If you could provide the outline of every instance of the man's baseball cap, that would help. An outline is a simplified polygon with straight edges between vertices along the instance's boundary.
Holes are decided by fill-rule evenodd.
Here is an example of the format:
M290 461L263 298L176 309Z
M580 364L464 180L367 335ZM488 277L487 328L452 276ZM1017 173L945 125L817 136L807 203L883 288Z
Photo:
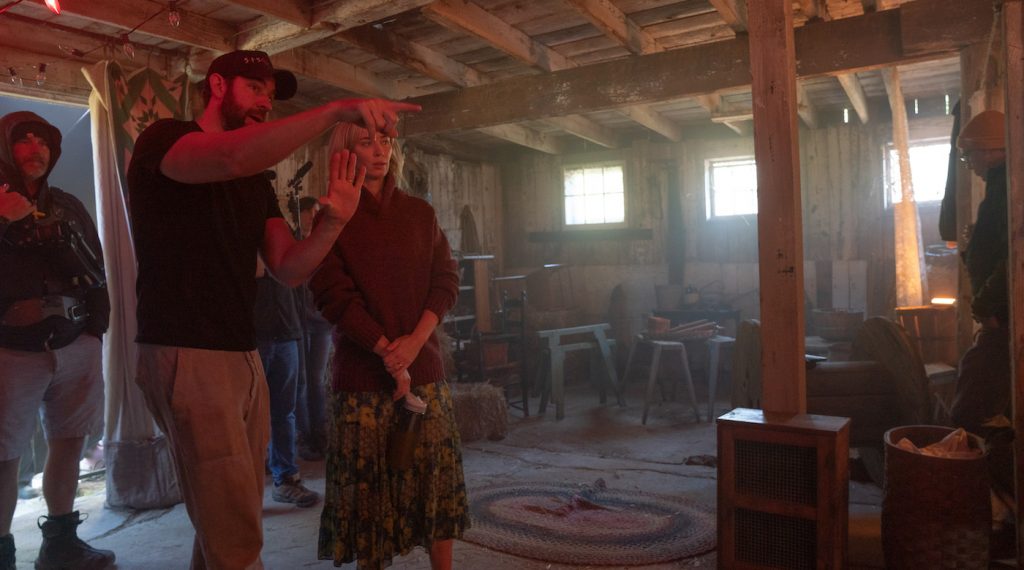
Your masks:
M275 70L267 53L260 51L239 50L223 54L212 61L208 69L206 82L214 72L227 78L239 76L254 79L264 79L273 78L275 82L275 100L289 100L297 91L297 81L295 76L292 72L285 70Z

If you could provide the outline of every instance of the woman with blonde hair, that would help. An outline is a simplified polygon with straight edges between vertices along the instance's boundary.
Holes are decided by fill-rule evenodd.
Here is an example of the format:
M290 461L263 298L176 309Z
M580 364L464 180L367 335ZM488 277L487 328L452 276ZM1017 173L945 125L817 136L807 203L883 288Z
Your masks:
M329 153L345 172L345 178L362 187L358 208L309 284L324 316L336 325L325 498L318 544L319 559L332 559L337 566L357 559L359 569L387 567L393 558L420 546L429 549L432 569L451 568L452 543L469 526L459 438L453 417L451 394L445 378L441 347L434 330L458 295L458 269L431 205L396 188L392 139L343 122L333 132ZM388 462L388 440L401 407L395 379L411 377L411 393L427 403L411 466L404 470Z

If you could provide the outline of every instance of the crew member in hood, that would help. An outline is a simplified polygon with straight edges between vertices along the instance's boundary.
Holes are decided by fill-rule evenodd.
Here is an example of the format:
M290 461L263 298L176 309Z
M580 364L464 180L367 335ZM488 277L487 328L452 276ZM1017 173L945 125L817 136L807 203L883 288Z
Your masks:
M78 511L73 511L81 454L86 436L101 433L103 422L102 336L108 328L109 304L100 243L94 223L78 198L46 183L61 154L61 133L43 118L30 112L14 112L0 118L0 266L3 272L0 282L0 570L15 570L15 548L11 528L16 499L20 454L33 434L35 414L41 411L49 452L43 474L43 494L49 511L40 525L43 538L35 568L42 570L63 568L104 569L114 564L114 552L93 548L78 538L76 528L82 521Z

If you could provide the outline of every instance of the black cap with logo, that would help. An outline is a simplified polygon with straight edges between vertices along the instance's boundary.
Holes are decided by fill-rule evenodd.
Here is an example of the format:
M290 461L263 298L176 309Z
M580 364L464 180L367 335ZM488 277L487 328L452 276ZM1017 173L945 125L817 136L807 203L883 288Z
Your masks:
M275 70L267 53L260 51L252 51L240 50L227 53L218 57L212 61L208 69L206 80L214 73L227 77L234 77L238 76L253 79L264 79L273 78L275 82L275 100L286 100L294 96L297 90L297 81L295 76L292 72L285 70Z

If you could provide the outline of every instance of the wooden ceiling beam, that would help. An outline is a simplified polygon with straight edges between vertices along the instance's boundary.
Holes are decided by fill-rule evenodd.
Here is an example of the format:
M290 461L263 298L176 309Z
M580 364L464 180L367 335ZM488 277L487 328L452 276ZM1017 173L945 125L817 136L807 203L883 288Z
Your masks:
M276 67L287 69L299 75L358 94L366 96L402 99L409 95L409 91L398 84L381 78L371 72L338 59L306 50L301 49L284 52L273 56L273 62Z
M365 27L338 34L339 38L375 55L439 81L462 87L482 85L491 82L490 78L467 65L450 58L439 52L391 33ZM618 148L618 139L613 131L581 115L571 115L562 117L552 118L547 121L559 128L579 137L609 148ZM515 138L509 141L518 144L522 141L535 141L536 137L515 133Z
M866 95L855 73L838 74L836 77L843 89L862 124L866 124L869 119L869 108Z
M747 28L746 0L708 0L726 23L736 32L745 32Z
M577 67L576 63L550 48L534 40L526 34L468 0L438 0L422 8L422 14L435 22L450 29L476 37L483 41L528 65L550 71L554 71Z
M483 127L478 130L494 137L549 154L564 154L567 150L564 142L556 138L513 124L506 124L487 127Z
M608 0L567 0L574 8L608 36L622 45L632 53L636 55L661 52L665 49L660 46L654 38ZM635 122L661 135L674 142L679 142L682 138L682 129L673 122L648 105L635 105L618 109L621 113Z
M609 0L565 0L607 36L615 40L635 54L654 53L664 50L654 38L648 34Z
M797 113L800 118L808 128L817 128L817 112L811 101L805 88L801 83L797 82Z
M529 77L520 77L449 93L441 93L415 98L425 109L406 120L406 132L436 132L539 119L700 95L750 85L748 39L742 35L730 40L611 61ZM974 2L959 4L960 0L916 0L895 9L795 28L798 76L806 78L838 74L947 57L966 45L987 38L993 16L989 5ZM964 12L971 17L947 18L949 10ZM930 41L908 42L902 38L922 38L927 30ZM914 55L906 55L905 49L914 49Z
M625 107L619 111L635 122L657 133L674 142L678 142L682 140L683 132L682 128L672 121L648 105L634 105Z
M402 13L419 8L433 0L394 0L383 2L379 0L346 0L327 4L313 10L310 23L303 25L263 18L255 22L240 33L237 40L238 49L258 49L272 54L306 45L330 37L339 32L395 16Z
M179 8L183 24L177 28L170 26L166 17L154 17L142 26L135 32L217 52L226 52L234 49L235 28L229 24ZM96 22L110 25L126 30L132 29L148 18L167 9L166 3L149 0L106 0L99 2L92 0L61 0L61 7L63 12Z
M548 71L553 71L578 67L577 63L531 37L468 0L439 0L423 8L423 13L436 22L450 28L476 37L528 65ZM651 108L641 108L630 113L623 110L623 114L642 125L669 138L681 136L678 127ZM581 116L571 117L571 122L561 121L559 125L564 128L589 123L589 132L569 131L573 134L612 148L618 145L616 139L604 136L603 140L595 140L592 135L611 131ZM610 1L602 4L600 16L594 16L602 21L615 20L618 13L622 22L630 22ZM648 37L646 42L639 40L657 51L661 51L653 39ZM642 32L639 27L633 24L634 31Z
M312 24L312 12L309 2L304 0L223 0L228 3L261 14L267 15L294 25L307 27Z
M734 131L737 134L741 136L748 136L752 134L752 126L750 122L752 119L752 113L726 112L721 111L724 107L721 95L715 93L710 94L694 96L695 101L703 108L708 111L712 122L722 124Z

